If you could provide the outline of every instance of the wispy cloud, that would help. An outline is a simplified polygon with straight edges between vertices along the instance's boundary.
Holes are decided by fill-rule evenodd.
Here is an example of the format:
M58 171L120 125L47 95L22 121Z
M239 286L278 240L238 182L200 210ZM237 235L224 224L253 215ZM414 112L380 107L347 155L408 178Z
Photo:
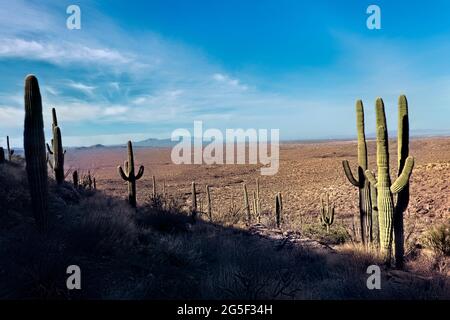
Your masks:
M29 40L18 38L0 38L0 57L7 58L18 58L28 60L44 61L52 64L67 65L75 62L85 64L93 63L114 65L119 64L127 64L132 62L132 58L124 55L114 50L103 48L94 48L83 45L62 41L52 42Z
M92 96L96 88L95 86L91 86L78 82L69 81L68 85L69 87L80 91L87 95Z

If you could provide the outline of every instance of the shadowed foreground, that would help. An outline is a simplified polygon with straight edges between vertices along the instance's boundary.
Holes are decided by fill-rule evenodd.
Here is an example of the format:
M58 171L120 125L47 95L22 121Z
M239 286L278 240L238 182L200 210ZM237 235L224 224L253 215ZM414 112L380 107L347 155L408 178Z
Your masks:
M21 164L2 164L0 168L0 203L2 215L0 222L0 299L13 299L41 298L48 299L446 299L450 298L449 280L436 274L431 277L422 277L407 273L399 278L392 272L382 271L382 290L367 290L367 266L378 262L368 255L350 251L346 254L312 248L293 242L287 246L282 234L279 238L270 235L262 236L254 232L216 225L199 220L193 225L189 216L181 212L175 201L166 210L156 209L150 202L134 211L122 200L109 197L100 192L76 190L68 183L58 187L51 181L50 209L57 214L57 220L51 233L46 238L37 233L31 213L24 169ZM82 289L69 291L66 287L66 268L70 265L80 265L82 277Z

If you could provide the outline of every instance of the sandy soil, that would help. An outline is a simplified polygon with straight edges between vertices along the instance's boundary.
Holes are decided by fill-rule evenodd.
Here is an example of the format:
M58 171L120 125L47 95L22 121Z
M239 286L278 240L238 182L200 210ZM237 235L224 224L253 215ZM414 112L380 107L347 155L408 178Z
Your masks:
M162 192L162 181L165 181L167 193L188 203L191 182L195 181L202 200L205 195L204 190L206 184L210 185L212 192L213 212L226 212L233 202L243 207L242 182L246 182L251 196L255 188L255 180L259 177L261 189L261 205L263 210L273 211L276 192L281 192L283 196L285 228L295 229L299 219L316 219L319 211L319 200L322 193L329 192L335 204L337 218L348 223L354 215L358 214L358 202L357 189L348 182L344 174L341 162L345 159L349 160L352 168L356 169L356 141L341 142L299 143L282 144L280 151L280 168L275 176L260 176L259 165L175 165L171 162L169 149L135 148L136 165L145 165L145 175L138 183L138 202L149 198L152 188L152 175L156 176L158 192ZM415 157L416 163L411 180L411 197L406 216L406 234L412 233L419 234L433 224L450 218L450 138L425 138L411 140L410 155ZM98 188L111 195L122 197L126 196L126 186L117 173L117 166L123 163L127 156L125 148L92 148L94 149L68 150L66 168L76 168L82 171L90 170L96 176ZM390 155L392 178L396 175L397 165L396 144L394 140L390 144ZM370 168L375 169L376 152L374 140L368 142Z

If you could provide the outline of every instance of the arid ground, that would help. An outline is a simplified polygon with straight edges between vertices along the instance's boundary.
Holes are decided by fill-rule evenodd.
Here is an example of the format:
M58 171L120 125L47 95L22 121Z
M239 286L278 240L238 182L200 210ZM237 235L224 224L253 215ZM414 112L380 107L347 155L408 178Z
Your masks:
M319 211L321 194L327 191L335 205L337 223L345 226L351 234L358 233L357 222L353 223L353 217L358 215L358 190L347 181L342 168L342 160L348 159L355 173L357 164L356 141L334 141L311 143L281 143L279 172L273 176L261 176L258 165L174 165L170 157L171 149L145 148L135 148L135 156L136 166L145 165L145 175L137 184L138 203L149 199L152 191L152 174L157 179L157 193L162 193L164 180L166 187L166 193L171 197L179 199L189 207L191 182L195 180L201 204L205 204L205 185L211 186L213 218L229 221L225 216L232 211L229 207L241 208L241 217L235 218L237 225L245 220L242 183L246 182L251 199L255 186L256 177L260 180L261 210L264 212L261 223L273 226L275 198L276 192L281 192L283 197L283 230L299 230L305 221L316 221ZM450 218L450 138L417 138L411 140L410 153L417 160L411 180L411 196L409 206L405 216L405 236L411 243L415 243L425 230L434 225ZM126 148L100 148L69 150L67 154L67 167L84 171L90 170L96 176L98 188L111 195L126 198L126 185L119 176L116 169L126 158ZM391 177L394 178L397 172L397 154L396 143L393 139L390 144ZM376 147L374 141L368 141L370 169L376 169Z

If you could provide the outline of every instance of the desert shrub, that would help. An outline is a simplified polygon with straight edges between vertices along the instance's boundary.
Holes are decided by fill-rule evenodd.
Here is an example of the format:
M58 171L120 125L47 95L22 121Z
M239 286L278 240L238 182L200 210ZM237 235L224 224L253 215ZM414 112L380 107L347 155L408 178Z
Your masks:
M150 204L139 209L136 216L136 221L137 225L143 228L151 228L160 232L167 233L171 233L184 232L188 230L189 223L192 223L192 218L188 216L181 213L176 213L172 210L168 211L161 209L154 208Z
M78 218L74 224L68 232L67 239L68 243L72 245L73 250L89 253L106 254L112 254L116 252L125 251L132 248L137 238L137 229L133 217L134 211L123 202L99 195L88 198L81 202L79 206L74 206L69 209L67 214Z
M450 254L450 220L449 222L440 224L440 225L434 227L426 232L424 242L425 246L432 250L438 255L442 255L449 256Z
M313 223L309 224L306 224L303 226L302 233L305 236L309 238L315 239L319 241L324 243L333 245L342 244L350 240L350 236L345 227L345 226L337 224L332 226L328 234L325 227L317 223Z

